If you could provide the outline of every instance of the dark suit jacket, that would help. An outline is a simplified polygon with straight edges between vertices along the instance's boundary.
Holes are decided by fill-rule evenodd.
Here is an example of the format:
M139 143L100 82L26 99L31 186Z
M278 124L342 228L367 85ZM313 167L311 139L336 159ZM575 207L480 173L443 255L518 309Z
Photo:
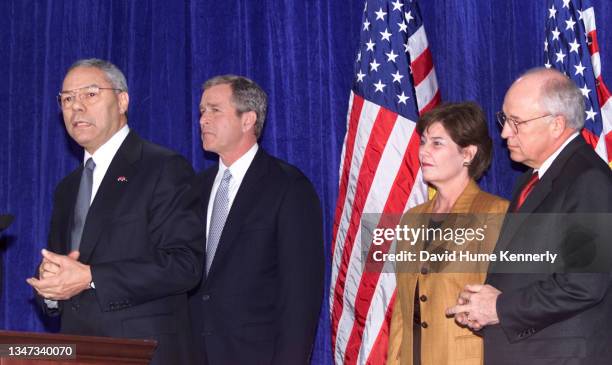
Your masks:
M501 324L484 329L485 364L610 364L612 357L612 281L609 273L572 273L567 260L553 273L489 273L486 282L503 292L497 299L497 311ZM495 251L510 250L516 252L527 252L544 242L562 256L569 245L581 249L588 247L589 243L579 238L567 237L569 229L558 224L556 215L540 215L536 213L569 213L576 218L579 213L612 213L612 175L609 168L584 141L580 135L565 147L533 190L519 211L520 217L506 218ZM527 171L517 184L509 211L513 211L519 193L533 171ZM597 251L609 256L609 251ZM496 270L493 264L489 270ZM537 225L532 224L537 217Z
M67 301L60 301L59 310L47 310L48 314L61 316L61 332L70 334L155 339L159 341L153 363L174 364L189 362L189 324L186 292L195 286L200 278L203 264L201 205L198 197L189 186L193 171L189 163L180 155L141 139L131 131L112 160L89 210L81 241L79 261L90 265L96 289L85 291ZM73 212L83 166L65 178L56 188L49 240L49 250L66 255L70 248L70 233Z
M204 272L200 285L191 293L190 306L193 330L193 348L199 358L199 363L214 364L307 364L310 355L322 299L324 266L321 209L317 195L308 179L296 168L268 155L260 148L247 171L232 205L208 277ZM202 193L202 203L206 210L218 166L198 174L196 185Z

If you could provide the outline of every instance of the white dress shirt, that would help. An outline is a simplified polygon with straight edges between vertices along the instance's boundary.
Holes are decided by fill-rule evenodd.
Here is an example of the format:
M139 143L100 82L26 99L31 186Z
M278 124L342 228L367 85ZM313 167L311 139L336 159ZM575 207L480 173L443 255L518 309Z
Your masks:
M95 168L93 172L92 191L90 203L93 202L95 196L106 173L115 155L129 133L130 128L126 125L118 131L106 142L95 151L93 155L92 155L85 150L83 162L84 164L91 156L95 164Z
M553 154L546 159L538 169L534 169L536 173L537 171L539 180L541 180L545 173L550 167L554 161L564 148L574 139L580 134L576 132L570 136Z
M255 156L258 149L258 145L256 142L250 149L230 166L228 167L224 165L220 158L219 161L219 168L214 181L208 203L207 213L206 236L208 238L210 223L214 202L214 198L226 169L229 169L232 177L229 183L228 191L229 199L228 209L230 209L236 196L243 179Z

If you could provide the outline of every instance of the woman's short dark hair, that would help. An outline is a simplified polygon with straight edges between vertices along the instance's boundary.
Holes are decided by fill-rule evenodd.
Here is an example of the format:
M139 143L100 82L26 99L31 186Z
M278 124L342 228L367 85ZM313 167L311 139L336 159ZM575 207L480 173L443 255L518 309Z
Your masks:
M474 179L480 178L491 162L492 156L492 141L488 133L488 129L484 113L480 107L474 102L466 102L462 103L444 103L429 111L422 115L417 123L417 130L420 135L434 123L439 122L458 146L462 148L472 145L477 146L477 152L468 168L468 175Z

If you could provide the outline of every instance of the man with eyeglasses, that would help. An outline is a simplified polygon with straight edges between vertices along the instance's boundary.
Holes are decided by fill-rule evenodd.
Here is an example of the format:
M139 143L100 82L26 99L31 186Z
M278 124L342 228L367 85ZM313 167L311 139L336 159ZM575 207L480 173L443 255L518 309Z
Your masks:
M495 251L528 252L546 242L548 249L560 255L560 265L551 270L543 270L547 266L519 266L515 261L502 270L499 262L491 264L485 285L469 285L459 294L457 305L446 311L460 323L482 333L484 337L485 364L609 364L612 357L612 281L609 267L580 268L596 258L607 265L611 263L608 237L604 234L607 223L595 225L582 231L558 224L559 217L570 217L566 222L578 221L584 214L601 213L587 216L595 220L607 217L612 210L612 174L608 166L585 141L579 133L584 124L585 113L582 93L570 79L556 70L537 68L527 72L512 85L505 97L502 111L497 117L513 161L526 165L530 169L517 182L509 209L510 214L505 221ZM516 268L527 267L529 271Z
M190 362L188 306L186 292L199 281L203 263L201 206L198 197L189 186L194 173L190 164L179 154L144 140L127 126L129 97L125 77L119 69L109 62L97 59L79 60L70 67L65 77L58 98L68 135L84 149L83 164L61 181L56 190L47 250L43 250L37 278L28 278L28 282L44 300L43 309L49 316L61 316L61 332L70 334L155 339L158 343L152 364L184 364Z

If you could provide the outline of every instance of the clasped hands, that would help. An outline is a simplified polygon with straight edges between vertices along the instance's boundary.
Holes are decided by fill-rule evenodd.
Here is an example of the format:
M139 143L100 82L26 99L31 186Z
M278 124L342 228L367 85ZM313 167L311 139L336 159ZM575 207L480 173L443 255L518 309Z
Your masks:
M456 322L462 325L467 326L476 332L486 326L499 323L499 319L497 313L496 306L497 298L502 292L489 285L466 285L463 291L459 294L456 305L446 309L446 316L454 316Z
M73 251L66 255L58 255L43 248L42 253L43 259L39 267L39 278L33 277L26 279L27 283L35 289L39 295L46 299L53 300L64 300L69 299L83 291L88 289L92 279L90 266L82 263L78 261L79 251Z

